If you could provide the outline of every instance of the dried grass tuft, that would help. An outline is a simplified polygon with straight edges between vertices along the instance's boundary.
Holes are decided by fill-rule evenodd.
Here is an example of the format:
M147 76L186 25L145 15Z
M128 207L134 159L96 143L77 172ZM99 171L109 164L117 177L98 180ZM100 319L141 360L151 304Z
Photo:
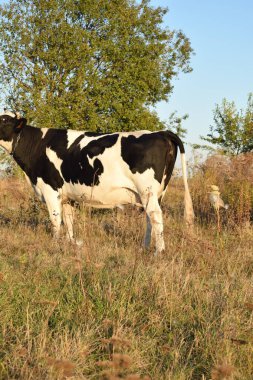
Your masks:
M47 365L52 367L56 372L60 373L65 377L70 377L74 376L75 366L73 363L68 360L56 359L49 357L47 358L46 359Z
M226 363L222 363L222 364L217 365L212 369L211 374L211 378L212 380L216 380L231 379L235 371L235 368L232 366Z

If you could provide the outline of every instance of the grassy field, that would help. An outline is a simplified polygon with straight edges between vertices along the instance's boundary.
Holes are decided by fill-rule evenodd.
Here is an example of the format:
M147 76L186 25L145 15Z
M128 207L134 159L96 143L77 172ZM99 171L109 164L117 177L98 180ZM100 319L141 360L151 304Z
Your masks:
M216 216L208 204L207 186L217 179L206 170L204 175L197 175L190 183L197 217L194 232L187 231L183 222L183 188L180 179L173 179L163 205L164 215L166 252L158 259L153 259L153 250L146 252L141 249L144 234L145 216L142 212L130 208L124 211L92 211L88 209L76 212L76 234L85 241L83 247L77 248L67 243L65 238L58 242L51 238L49 221L45 208L35 200L23 179L13 178L0 181L0 379L126 379L130 380L165 379L179 380L194 379L207 380L232 379L249 380L253 378L253 231L249 221L251 189L240 180L223 189L231 206L227 214L221 212L221 232L217 228Z

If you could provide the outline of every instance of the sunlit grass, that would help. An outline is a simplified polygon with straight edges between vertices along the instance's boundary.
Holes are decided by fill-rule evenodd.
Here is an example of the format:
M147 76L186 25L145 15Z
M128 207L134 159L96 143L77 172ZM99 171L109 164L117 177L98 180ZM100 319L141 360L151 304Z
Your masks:
M154 260L152 247L151 252L144 252L142 246L145 224L144 214L131 208L124 211L79 211L75 222L77 235L85 241L83 247L79 248L69 244L63 238L58 242L51 238L50 225L45 208L36 202L22 179L0 181L0 379L129 379L170 379L174 380L195 379L251 379L253 371L252 331L253 293L252 277L253 273L253 234L251 226L232 221L237 217L231 209L229 214L223 214L221 231L217 233L215 214L209 204L199 179L192 180L191 185L195 207L198 211L194 233L187 232L183 222L183 187L179 180L173 180L163 207L164 212L166 252L160 257ZM226 191L225 183L221 190Z

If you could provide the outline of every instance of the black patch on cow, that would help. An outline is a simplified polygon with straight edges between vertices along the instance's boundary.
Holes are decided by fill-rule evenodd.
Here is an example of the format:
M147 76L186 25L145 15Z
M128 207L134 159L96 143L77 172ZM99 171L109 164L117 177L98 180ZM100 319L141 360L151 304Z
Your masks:
M161 184L165 169L166 171L166 183L168 183L174 167L177 153L177 145L171 140L166 132L161 131L149 134L144 134L138 137L131 135L127 137L122 137L121 144L121 152L123 160L127 163L132 173L142 173L151 168L154 170L156 180Z
M177 146L173 143L170 142L171 148L172 149L169 149L167 153L165 165L165 169L166 177L164 183L164 188L165 190L167 186L171 177L175 164L175 163L177 156Z
M104 133L95 132L92 132L86 131L85 134L85 136L90 137L106 136L105 135ZM109 135L109 134L105 134L107 135Z
M22 130L22 134L20 139L13 154L13 156L18 164L27 175L30 179L33 184L36 185L38 178L42 178L45 183L49 185L55 190L60 189L63 185L63 180L59 172L51 162L46 155L46 151L48 139L42 139L42 133L41 129L40 129L27 126Z
M81 149L80 147L80 143L84 135L78 137L69 148L64 158L61 167L62 174L66 182L78 183L83 184L87 186L94 186L99 184L99 176L103 173L104 169L101 161L97 158L93 161L93 165L90 164L88 158L92 159L97 156L104 153L105 149L109 148L116 144L118 138L118 134L110 134L106 135L101 135L101 137L95 140L90 141L88 144ZM93 135L98 137L98 134ZM87 133L84 134L87 136Z
M51 149L56 152L58 157L62 159L66 153L67 149L68 140L67 135L67 130L59 129L48 129L43 139L43 143L47 146L46 147Z

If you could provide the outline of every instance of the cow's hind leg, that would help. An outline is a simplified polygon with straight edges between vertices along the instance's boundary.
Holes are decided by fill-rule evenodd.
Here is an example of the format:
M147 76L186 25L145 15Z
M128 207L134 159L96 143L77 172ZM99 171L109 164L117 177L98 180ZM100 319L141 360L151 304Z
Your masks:
M151 240L152 226L150 218L148 214L146 214L146 231L144 241L144 245L145 249L148 249L150 245Z
M156 195L150 193L148 197L144 197L142 200L143 205L147 214L148 223L147 224L147 229L145 238L145 242L150 243L151 227L153 231L155 238L155 243L156 247L155 256L162 252L165 248L164 240L163 235L163 221L162 212Z

